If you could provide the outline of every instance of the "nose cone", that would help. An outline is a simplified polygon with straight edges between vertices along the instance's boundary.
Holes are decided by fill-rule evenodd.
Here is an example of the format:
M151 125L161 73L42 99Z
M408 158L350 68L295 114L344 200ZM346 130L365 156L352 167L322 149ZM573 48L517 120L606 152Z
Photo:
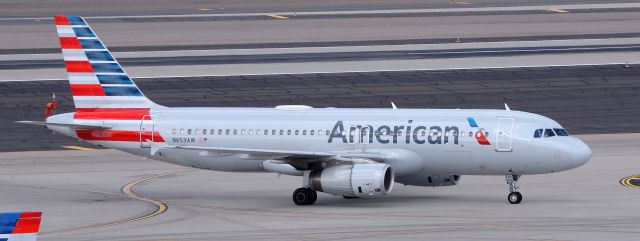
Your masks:
M576 138L572 146L571 151L572 162L574 163L575 167L578 167L583 165L587 162L588 162L591 157L592 153L591 150L587 144L582 141Z

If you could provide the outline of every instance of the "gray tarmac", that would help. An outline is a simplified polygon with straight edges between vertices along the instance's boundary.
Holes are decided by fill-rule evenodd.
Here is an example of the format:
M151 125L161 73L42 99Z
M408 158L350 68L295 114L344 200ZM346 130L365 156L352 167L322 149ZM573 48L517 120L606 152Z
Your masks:
M466 14L459 16L414 16L404 15L392 17L378 16L361 16L356 18L296 19L281 20L270 18L261 20L233 21L201 21L196 18L187 18L180 21L174 21L170 18L163 18L157 21L106 21L99 19L86 19L107 45L111 47L144 46L184 46L184 48L197 48L201 45L221 45L236 44L255 45L293 43L337 43L355 41L396 41L442 39L448 39L452 42L459 38L465 43L469 39L505 37L514 38L522 38L548 36L559 36L572 39L570 35L610 35L617 38L621 34L638 34L640 30L636 27L640 24L640 8L634 8L626 12L565 13L561 14L548 13L541 9L541 14L481 15ZM55 49L59 47L54 26L49 15L47 20L0 21L0 49Z
M190 106L246 107L274 107L278 105L293 104L311 105L317 107L367 107L390 108L391 100L401 108L502 108L505 98L512 109L542 114L558 121L572 133L579 134L639 132L640 104L640 67L636 65L625 68L621 65L457 70L338 73L282 75L224 76L179 77L167 78L140 78L135 80L144 94L157 103L171 107ZM74 145L91 146L38 127L15 124L16 120L39 120L43 118L45 104L50 101L52 91L57 94L59 107L58 113L74 111L68 83L65 79L46 81L0 82L0 106L3 114L0 119L0 151L59 149L63 146Z
M0 13L0 17L48 17L58 14L76 14L97 16L130 15L189 14L215 13L222 14L274 12L329 11L379 10L414 9L424 8L453 9L476 7L511 7L564 5L569 4L635 3L635 1L627 0L555 0L552 5L546 0L531 0L526 2L514 0L476 0L472 1L448 0L425 1L417 0L398 0L394 1L378 0L326 0L322 1L304 0L285 0L275 1L253 0L240 1L230 0L210 0L206 1L186 0L177 2L169 0L139 0L134 2L125 0L109 0L85 2L81 4L71 0L27 0L21 1L1 0L0 6L4 10Z
M593 148L593 159L584 166L563 173L525 176L519 182L525 201L518 205L507 204L507 187L502 176L463 176L461 184L453 187L429 188L397 185L390 195L378 198L349 200L321 193L316 205L302 207L293 205L290 195L301 183L301 178L268 174L243 174L196 170L141 158L111 150L22 152L2 153L0 157L0 211L40 210L44 212L41 240L339 240L614 240L633 240L637 238L640 221L638 214L640 189L619 185L618 180L638 173L640 134L578 135Z

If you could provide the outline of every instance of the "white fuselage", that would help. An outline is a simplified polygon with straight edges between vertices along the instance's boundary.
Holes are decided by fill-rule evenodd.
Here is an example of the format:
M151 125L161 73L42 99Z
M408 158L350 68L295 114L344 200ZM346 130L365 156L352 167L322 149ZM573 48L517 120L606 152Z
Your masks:
M563 128L556 122L543 116L524 112L503 110L433 109L362 109L306 108L275 109L270 108L156 108L151 111L153 121L103 121L104 125L114 129L155 131L154 140L124 141L92 140L92 143L167 162L199 168L222 171L255 172L265 171L261 164L265 161L258 156L238 154L207 155L199 150L170 149L151 155L148 146L149 141L175 146L186 145L192 146L280 150L315 151L342 153L355 152L383 153L389 156L387 164L392 166L400 180L405 176L442 175L517 175L559 172L583 165L591 156L590 148L581 141L571 136L560 136L534 138L534 132L538 129ZM79 124L87 121L71 119L72 113L50 117L48 121L70 121ZM77 138L73 130L62 127L49 128ZM478 131L487 141L482 145Z

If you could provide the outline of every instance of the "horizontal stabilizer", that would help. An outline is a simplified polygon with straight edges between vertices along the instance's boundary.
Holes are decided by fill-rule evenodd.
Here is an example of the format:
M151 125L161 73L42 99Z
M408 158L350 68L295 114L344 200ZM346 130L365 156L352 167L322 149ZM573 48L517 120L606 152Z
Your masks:
M60 127L69 127L75 129L96 129L101 130L112 129L109 127L107 127L100 125L78 124L62 123L47 122L39 121L16 121L15 123L32 125Z

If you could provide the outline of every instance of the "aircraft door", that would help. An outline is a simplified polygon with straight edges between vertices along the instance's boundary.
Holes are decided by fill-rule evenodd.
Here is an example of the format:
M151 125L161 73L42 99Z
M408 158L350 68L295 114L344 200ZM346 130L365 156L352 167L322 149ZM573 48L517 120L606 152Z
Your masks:
M140 147L143 148L150 148L154 140L154 129L155 127L153 119L151 115L144 115L141 120L139 130L139 135Z
M508 152L512 151L512 137L515 119L511 118L500 117L497 128L496 139L496 151L501 152Z

